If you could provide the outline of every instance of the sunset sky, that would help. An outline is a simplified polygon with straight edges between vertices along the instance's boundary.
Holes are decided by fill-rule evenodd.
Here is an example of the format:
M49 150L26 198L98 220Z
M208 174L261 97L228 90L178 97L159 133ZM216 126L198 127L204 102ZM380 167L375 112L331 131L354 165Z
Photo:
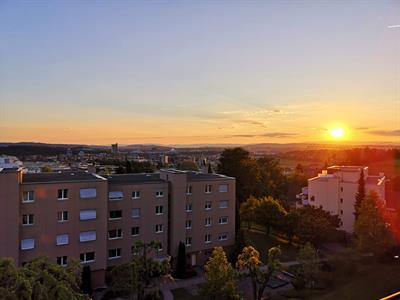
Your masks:
M196 144L316 142L332 141L331 128L343 128L345 133L338 141L351 142L400 142L400 27L392 26L400 23L400 1L255 1L251 2L229 1L29 1L24 2L0 0L0 142L32 141L37 142L101 144L119 143Z

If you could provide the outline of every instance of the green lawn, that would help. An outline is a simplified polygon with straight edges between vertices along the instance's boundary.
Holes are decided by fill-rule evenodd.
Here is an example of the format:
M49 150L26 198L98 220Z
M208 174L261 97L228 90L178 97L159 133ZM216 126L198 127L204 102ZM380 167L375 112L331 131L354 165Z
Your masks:
M250 245L257 249L260 253L262 261L265 262L267 257L267 252L269 248L279 246L282 252L281 261L283 262L296 260L297 255L298 251L298 248L292 245L289 245L287 241L273 236L268 237L267 235L261 232L256 232L250 231L252 232L244 233Z
M187 291L183 288L178 288L180 289L176 289L172 290L173 295L175 300L184 300L188 299L195 300L207 300L203 297L199 296L194 296L192 295Z

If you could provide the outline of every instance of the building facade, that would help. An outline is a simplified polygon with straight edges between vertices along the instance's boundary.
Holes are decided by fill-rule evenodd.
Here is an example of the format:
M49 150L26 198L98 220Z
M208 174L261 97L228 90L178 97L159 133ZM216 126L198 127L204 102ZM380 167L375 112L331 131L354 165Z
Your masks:
M353 233L354 218L354 212L355 196L358 190L358 184L361 174L361 170L363 170L366 192L373 190L377 192L381 201L386 205L385 194L385 177L383 173L376 175L369 175L368 171L368 167L362 166L331 166L315 177L308 179L308 187L302 189L302 193L297 195L298 200L298 205L310 205L321 208L329 212L333 215L338 215L341 220L341 229L349 233Z
M25 174L19 169L1 169L0 174L0 257L11 257L18 266L36 257L46 256L60 265L67 265L72 259L79 260L82 265L90 265L94 287L101 286L104 282L106 268L129 261L132 255L133 245L138 241L146 243L157 241L160 246L152 255L160 260L170 256L173 260L177 257L179 243L183 242L186 246L189 263L193 265L203 264L215 246L221 246L228 250L235 243L235 179L217 174L206 174L168 169L152 174L124 174L105 177L85 172L68 172Z

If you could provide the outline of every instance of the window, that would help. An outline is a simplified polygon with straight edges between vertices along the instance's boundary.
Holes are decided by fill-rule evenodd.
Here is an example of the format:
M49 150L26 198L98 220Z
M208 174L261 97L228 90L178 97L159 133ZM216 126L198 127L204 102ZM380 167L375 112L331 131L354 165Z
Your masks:
M223 200L219 202L219 208L228 208L228 201L227 200Z
M57 235L56 238L56 245L60 246L61 245L65 245L69 244L69 235L67 234L60 234L62 235Z
M109 200L112 201L122 200L123 198L123 192L121 191L110 191L109 194Z
M219 192L228 192L228 185L226 184L223 184L219 185Z
M163 206L156 206L156 215L162 215L163 213Z
M57 258L57 264L63 266L67 266L68 260L67 256L60 256L58 257Z
M343 210L340 210L340 214L343 215Z
M185 245L188 247L191 246L192 242L192 237L186 237L185 241Z
M35 240L33 239L23 239L25 240L21 240L21 250L26 250L33 249L35 244Z
M227 224L228 222L228 217L226 216L222 217L220 217L219 220L219 224Z
M84 231L86 232L81 232L79 237L80 241L80 242L84 242L95 241L96 239L96 231Z
M156 197L164 197L164 191L156 191Z
M340 201L340 203L343 203L343 198L341 198Z
M95 252L88 252L84 253L81 253L80 256L80 262L83 263L93 262L95 259Z
M207 201L205 204L205 210L210 210L212 206L212 202L211 201Z
M34 191L24 191L23 194L22 202L27 203L34 202Z
M121 219L122 217L122 210L113 210L109 212L109 219L112 220L117 219Z
M86 188L84 189L80 189L80 198L94 198L98 195L97 194L96 188Z
M60 222L64 222L68 221L68 217L69 217L68 211L60 211L58 212L57 213L57 221Z
M139 218L140 216L140 208L133 208L132 211L132 218Z
M211 193L212 189L212 185L206 185L205 188L205 193Z
M58 189L58 200L64 200L68 199L68 189Z
M22 218L22 224L25 226L30 226L34 224L34 215L32 214L24 214Z
M206 234L205 237L205 243L210 243L211 241L211 234Z
M132 227L131 230L131 234L132 236L136 236L140 234L140 227L138 226L134 226L136 227Z
M119 239L123 237L122 230L123 229L113 229L108 231L108 236L109 240L118 239Z
M185 225L186 229L191 229L192 227L192 221L190 220L186 220L186 221Z
M315 201L315 197L313 196L311 196L310 200L313 201Z
M160 252L163 250L163 246L161 242L159 242L157 246L157 251Z
M341 192L343 192L343 187L339 188L341 189Z
M228 234L226 233L221 233L220 235L219 233L218 239L219 241L223 241L228 239Z
M136 199L140 198L140 191L138 190L134 191L132 193L132 199Z
M186 203L186 212L192 212L192 204L190 203Z
M155 228L155 232L158 233L162 233L163 231L163 224L157 224Z
M113 259L120 258L121 256L121 248L118 248L114 249L110 249L108 252L108 259Z
M212 219L209 217L205 219L205 226L211 226L212 224Z
M187 186L186 189L186 195L191 195L192 193L192 186Z
M97 214L95 209L90 209L92 210L81 210L80 213L80 220L85 220L96 219L97 215Z

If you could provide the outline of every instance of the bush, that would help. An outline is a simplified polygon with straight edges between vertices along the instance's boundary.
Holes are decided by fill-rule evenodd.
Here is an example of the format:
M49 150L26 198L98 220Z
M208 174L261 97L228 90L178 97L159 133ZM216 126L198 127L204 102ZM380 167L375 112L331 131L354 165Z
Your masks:
M193 269L188 269L182 274L175 272L171 275L175 278L180 279L186 279L191 278L197 276L197 272Z

